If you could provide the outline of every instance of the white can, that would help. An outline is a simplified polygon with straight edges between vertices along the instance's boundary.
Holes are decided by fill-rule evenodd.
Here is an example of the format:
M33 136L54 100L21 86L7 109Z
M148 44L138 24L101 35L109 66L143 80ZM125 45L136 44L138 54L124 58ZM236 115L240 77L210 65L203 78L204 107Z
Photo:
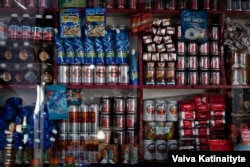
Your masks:
M174 140L167 140L167 149L168 153L170 151L177 151L178 149L178 144L177 140L173 139Z
M97 65L95 66L94 83L97 84L105 84L106 80L106 75L105 77L106 73L106 69L105 65Z
M58 75L57 80L58 84L69 84L70 82L70 66L68 65L58 65Z
M70 84L81 84L82 80L82 72L81 65L71 65L70 68Z
M154 160L155 158L155 144L154 140L144 140L144 160Z
M158 160L166 160L167 158L167 141L165 140L156 140L155 143L156 150L155 153L155 159Z
M94 82L94 65L82 65L82 83L85 84L93 84Z
M155 102L152 100L146 100L144 101L143 110L143 120L146 121L153 121L155 120L154 116L155 118Z
M171 121L176 122L178 121L178 102L176 101L167 101L167 105L166 114L167 121Z
M167 106L165 101L163 100L156 100L155 103L155 121L166 121L167 117L166 119L166 108Z

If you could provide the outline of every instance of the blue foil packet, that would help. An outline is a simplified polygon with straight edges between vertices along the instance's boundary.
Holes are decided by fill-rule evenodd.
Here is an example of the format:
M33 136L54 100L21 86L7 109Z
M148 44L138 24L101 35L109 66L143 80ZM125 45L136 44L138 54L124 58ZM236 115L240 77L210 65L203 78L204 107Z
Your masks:
M96 55L95 60L95 64L104 64L104 56L105 56L103 44L103 39L101 37L97 38L98 37L94 38L95 48Z
M96 55L95 50L94 38L88 37L86 37L85 40L85 49L86 53L85 60L85 64L93 64L95 63L95 59Z
M83 41L81 39L77 38L76 38L74 40L73 38L72 44L73 42L73 47L75 55L74 60L74 62L72 63L77 64L84 64L84 57L85 53L83 45Z
M105 64L115 64L115 60L116 46L116 30L114 26L108 26L106 30L105 36L103 38L103 44L105 55Z
M128 58L130 42L129 31L127 28L119 28L121 29L116 29L116 64L123 64L128 63Z
M207 11L193 10L182 10L181 13L181 25L182 37L182 41L190 41L195 40L198 42L205 42L207 39L206 34L207 24Z
M68 118L68 109L66 97L66 86L64 85L49 85L45 87L45 91L46 90L48 96L48 100L46 104L48 113L49 115L49 119L51 120L55 120L62 119L67 120Z
M68 64L72 64L74 63L75 55L73 44L72 40L68 39L64 39L64 46L66 55L65 59L65 63Z
M60 38L58 33L55 33L54 37L56 52L56 60L57 64L65 64L66 62L65 58L66 54L65 56L65 51L62 39Z

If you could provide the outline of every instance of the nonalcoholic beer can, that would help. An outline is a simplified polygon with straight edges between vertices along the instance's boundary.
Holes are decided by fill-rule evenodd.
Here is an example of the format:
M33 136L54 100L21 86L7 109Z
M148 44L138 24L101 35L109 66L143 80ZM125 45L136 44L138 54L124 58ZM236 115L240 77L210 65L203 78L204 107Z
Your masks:
M169 121L175 122L178 121L178 102L176 101L171 100L167 100L166 103L167 103L166 114L166 120Z
M106 74L105 76L106 72L105 73L106 69L105 65L101 65L99 64L95 66L94 75L94 83L97 84L101 84L99 85L104 84L106 83Z
M57 82L60 84L69 84L70 82L70 66L68 65L58 65L58 75Z
M143 103L143 120L146 121L154 121L155 119L154 114L155 116L155 102L152 100L145 100Z
M156 140L155 143L156 150L155 153L155 159L158 160L166 160L167 158L167 141L165 140Z
M153 140L144 140L144 160L154 160L155 158L156 147L155 146L155 141Z
M166 113L167 106L166 101L162 100L156 100L155 103L155 121L166 121L167 119L167 111Z
M82 72L81 65L70 65L70 84L81 84L82 80Z
M130 114L131 113L137 113L137 97L133 96L128 96L126 99L126 113Z

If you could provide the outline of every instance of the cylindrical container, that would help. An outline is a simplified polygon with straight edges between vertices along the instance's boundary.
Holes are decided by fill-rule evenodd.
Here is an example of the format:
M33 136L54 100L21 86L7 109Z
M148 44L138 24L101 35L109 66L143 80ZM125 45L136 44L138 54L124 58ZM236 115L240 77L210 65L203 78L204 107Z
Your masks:
M37 6L37 0L27 0L27 4L26 5L30 8L38 7Z
M131 113L137 113L137 97L133 96L128 96L125 101L126 101L126 113L130 114Z
M230 78L232 86L233 85L240 85L241 83L241 76L242 78L241 68L235 68L231 70L231 77Z
M132 129L136 128L137 121L137 117L136 114L127 114L126 117L126 128L128 129Z
M198 57L196 56L188 56L187 59L187 68L190 70L197 70L198 68Z
M188 8L187 7L187 0L178 0L177 2L177 6L179 10L184 9Z
M99 123L100 121L100 128L105 129L109 129L110 127L110 115L108 115L100 114L99 119L100 119Z
M155 116L155 121L166 121L167 117L166 119L167 111L166 113L167 106L166 101L162 100L156 100L155 103L155 114L154 118Z
M156 149L154 140L144 140L144 160L150 160L150 161L155 159L155 155Z
M211 75L210 79L212 80L209 82L213 85L217 85L221 84L221 75L219 70L213 70L212 72L211 70Z
M187 81L187 75L186 71L182 70L178 70L177 72L176 70L176 77L175 81L176 79L176 84L179 85L186 85Z
M198 72L199 71L195 70L190 71L192 70L188 71L187 75L188 73L187 80L187 84L192 85L197 85L198 83Z
M106 8L111 9L113 9L115 6L115 0L106 0Z
M68 121L66 120L60 120L58 124L60 134L68 133Z
M126 143L125 130L120 129L116 129L114 132L114 143L120 145L122 145Z
M118 9L120 9L118 8L124 9L126 4L125 5L125 0L117 0L116 2L117 4L116 5Z
M232 1L234 0L226 0L226 10L230 11L234 8L233 7L232 4L233 6Z
M211 26L210 35L210 39L213 40L219 40L220 36L219 38L219 33L220 29L219 31L219 25L218 24L214 24Z
M102 96L100 99L100 110L101 114L110 114L112 109L111 106L111 98L108 96Z
M185 70L186 68L186 61L187 57L185 56L177 56L176 69L179 70Z
M155 0L154 4L155 2L154 8L157 10L161 10L166 8L166 5L165 0Z
M129 9L136 9L137 7L137 0L129 0L128 3L128 5L127 5Z
M75 105L71 105L73 106L69 106L68 109L69 118L68 125L69 126L68 133L75 134L77 133L78 135L79 131L79 107Z
M210 62L211 66L211 70L219 70L221 65L220 62L220 56L211 56L211 64Z
M189 9L193 10L197 10L198 8L198 0L189 0Z
M209 48L210 46L210 54L213 55L219 55L220 54L219 43L218 41L210 41Z
M178 149L178 141L174 139L172 140L168 140L167 143L167 149L168 153L170 151L177 151Z
M82 80L82 69L81 65L70 65L70 84L81 84Z
M182 37L181 24L177 24L175 30L176 28L175 33L176 33L176 37L177 39L181 39Z
M186 46L184 41L177 41L177 55L185 55L186 53Z
M107 144L110 144L111 142L111 130L106 129L104 130L103 131L105 135L104 141L103 142Z
M88 154L86 142L88 135L84 134L80 134L79 137L78 155L79 157L78 162L81 163L86 162L84 161L88 160L88 156L87 156Z
M38 2L38 7L43 8L50 8L52 4L51 5L51 1L47 0L38 0L37 4ZM52 0L52 2L53 2L53 1Z
M176 101L172 101L168 100L167 102L166 100L167 105L166 114L166 121L169 121L174 122L178 121L178 102Z
M70 82L70 66L68 65L58 65L58 76L57 80L58 84L69 84Z
M88 112L88 105L84 104L83 104L79 106L79 111L80 109L79 116L79 126L80 126L79 130L80 134L88 134L90 131L89 123Z
M203 0L202 3L202 9L207 10L211 9L210 8L210 0Z
M210 83L210 72L208 71L200 71L200 78L199 76L200 80L200 84L203 85L209 85Z
M123 65L119 65L118 70L119 71L118 82L119 84L123 84L127 85L129 82L129 65L127 64L121 64Z
M82 65L82 84L93 84L94 80L94 67L93 65L89 65L86 64Z
M188 55L197 55L198 53L198 46L196 42L194 41L190 41L192 42L189 42L187 47Z
M117 72L119 72L118 67L117 65L108 65L106 68L106 83L109 84L117 84L118 82L119 73Z
M155 102L152 100L145 100L143 103L143 120L146 121L153 121L156 119L154 118L155 112Z
M199 45L199 55L209 55L209 42L205 42L200 44Z
M235 11L242 11L242 3L241 5L242 1L243 0L233 0L233 7Z
M116 129L125 129L125 115L123 114L115 114L114 119L114 125Z
M135 139L136 141L135 136L135 130L133 129L128 129L130 130L126 130L126 143L136 143L136 142Z
M58 145L58 157L61 159L59 160L63 160L64 161L66 154L67 156L68 144L68 135L64 133L60 133L58 139L57 143Z
M209 8L213 11L218 11L219 7L219 0L211 0L210 5L211 7Z
M3 3L4 1L3 7L13 7L13 0L4 0Z
M79 138L79 134L68 134L68 149L67 151L68 155L72 155L75 159L78 159L78 154L79 140L80 142Z
M95 66L94 77L94 83L97 84L105 84L106 82L106 75L105 77L106 71L105 73L106 69L105 65L99 65L99 64Z
M91 0L91 2L90 3L92 8L98 8L102 7L101 2L101 0Z
M240 67L245 68L246 68L247 65L248 53L247 51L241 51L239 55L239 63Z
M156 140L155 143L155 148L156 146L155 153L155 159L158 160L166 160L167 158L167 141L165 140Z
M176 8L176 4L177 6L176 1L177 0L170 0L166 2L166 9L171 10L175 10Z
M209 70L210 68L210 60L209 56L200 56L199 59L199 69L202 70Z
M98 128L98 118L99 112L98 114L99 110L99 106L96 104L91 104L89 107L89 112L90 126L91 134L97 134Z
M152 6L153 0L144 0L144 8L147 9L152 9L152 8L153 4Z
M125 100L123 96L118 96L114 98L114 113L119 114L124 114L125 112Z

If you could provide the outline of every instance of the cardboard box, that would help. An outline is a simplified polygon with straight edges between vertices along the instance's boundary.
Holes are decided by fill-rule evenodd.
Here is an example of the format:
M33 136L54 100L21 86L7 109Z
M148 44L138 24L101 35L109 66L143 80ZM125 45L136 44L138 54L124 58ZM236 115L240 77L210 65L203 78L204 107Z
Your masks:
M70 7L86 7L86 0L58 0L59 5L58 3L59 8Z

